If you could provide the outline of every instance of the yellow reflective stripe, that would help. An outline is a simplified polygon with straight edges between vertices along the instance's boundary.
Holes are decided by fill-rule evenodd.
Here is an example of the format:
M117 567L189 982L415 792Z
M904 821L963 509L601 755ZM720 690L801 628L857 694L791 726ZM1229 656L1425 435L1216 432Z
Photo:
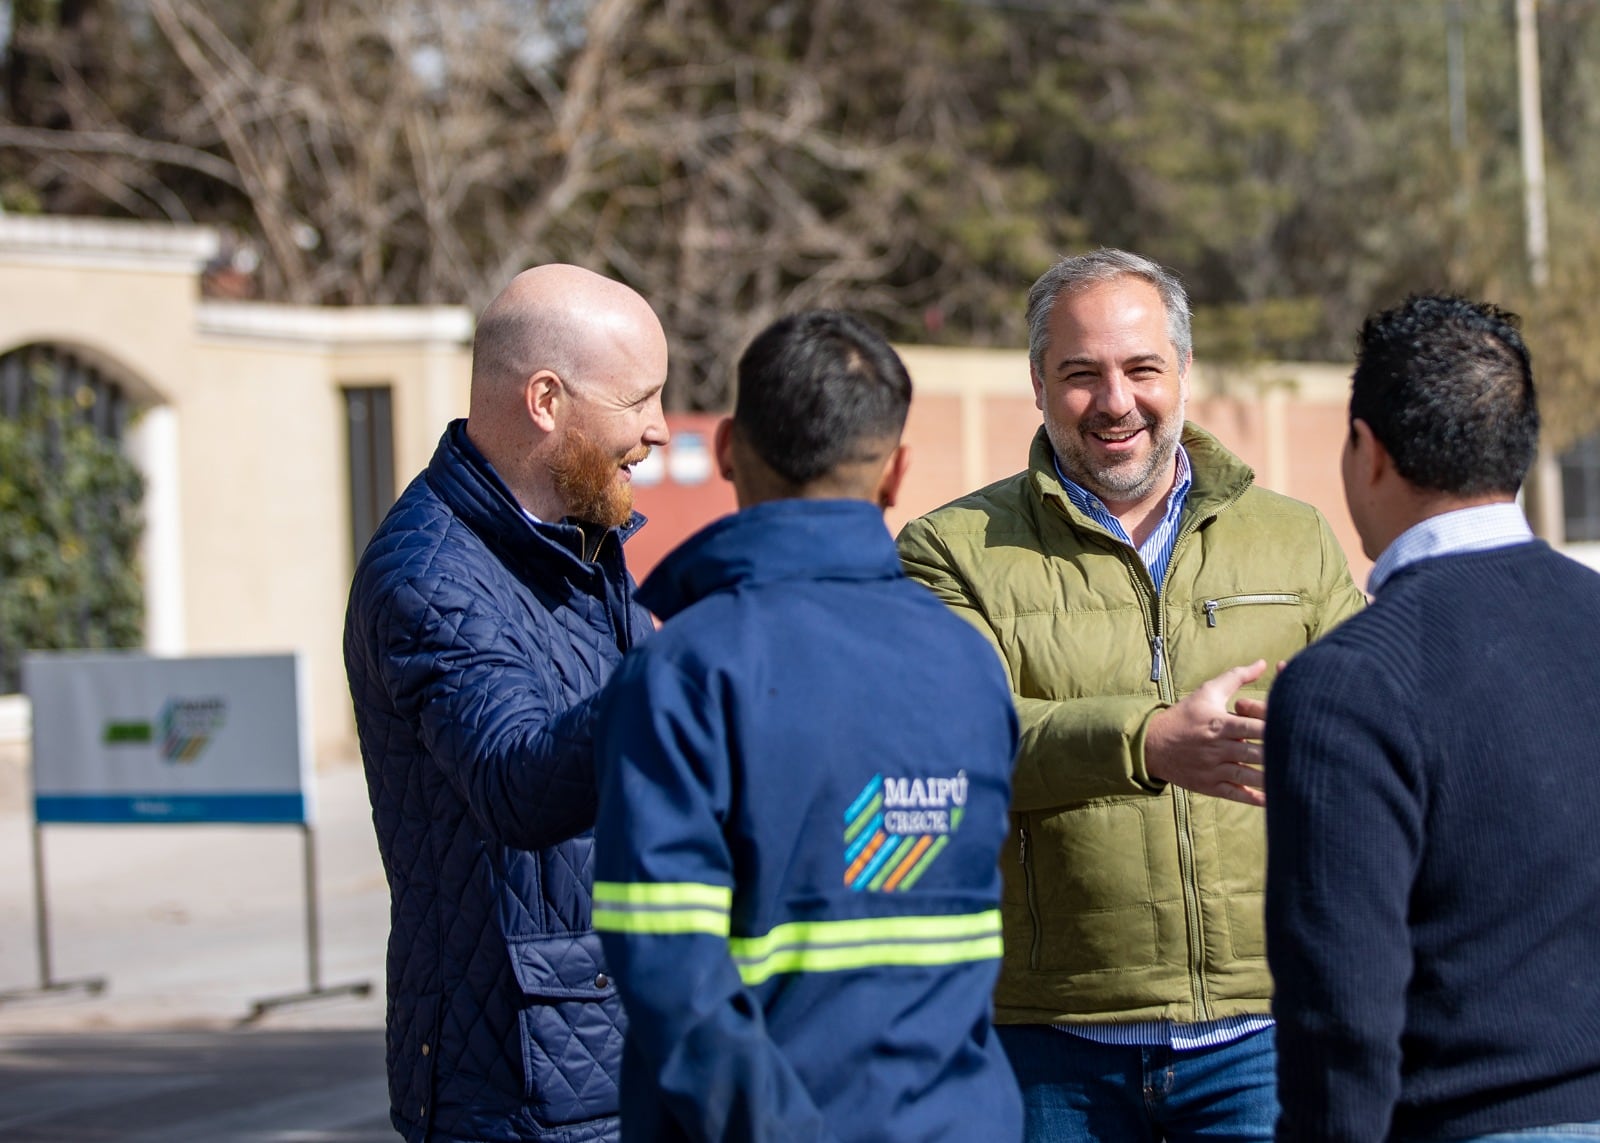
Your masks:
M797 922L781 925L761 937L730 938L729 947L744 982L753 986L779 973L835 971L893 965L936 965L1000 957L1002 948L999 910L963 915L866 918L840 921Z
M690 882L653 883L596 882L594 886L593 925L597 930L650 935L697 933L726 937L729 931L729 915L732 893L729 887Z
M710 884L689 882L660 882L627 883L596 881L593 890L594 902L616 905L672 906L695 906L726 911L731 907L732 891L729 887Z
M864 945L844 948L785 949L757 964L736 963L744 984L755 986L781 973L838 971L888 966L931 966L1001 958L1003 951L1002 939L998 933L992 936L963 941L909 944Z
M725 938L729 931L729 916L725 913L692 909L642 912L617 910L596 906L591 917L595 930L648 935L661 935L698 933Z

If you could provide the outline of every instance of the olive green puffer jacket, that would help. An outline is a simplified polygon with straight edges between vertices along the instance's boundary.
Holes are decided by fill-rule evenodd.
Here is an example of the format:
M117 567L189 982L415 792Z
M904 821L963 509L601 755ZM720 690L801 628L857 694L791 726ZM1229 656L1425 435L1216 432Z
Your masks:
M1146 773L1142 748L1150 716L1228 668L1265 658L1269 672L1240 695L1265 696L1279 660L1286 660L1365 602L1324 519L1309 505L1252 486L1253 472L1208 434L1188 423L1182 436L1194 474L1160 600L1138 553L1070 505L1056 475L1050 445L1042 428L1033 441L1027 469L906 524L898 540L904 568L992 640L1008 670L1023 729L1013 788L1011 839L1003 855L1005 955L996 998L999 1023L1088 1023L1162 1019L1191 1022L1269 1011L1271 985L1263 948L1264 816L1259 809L1170 787Z

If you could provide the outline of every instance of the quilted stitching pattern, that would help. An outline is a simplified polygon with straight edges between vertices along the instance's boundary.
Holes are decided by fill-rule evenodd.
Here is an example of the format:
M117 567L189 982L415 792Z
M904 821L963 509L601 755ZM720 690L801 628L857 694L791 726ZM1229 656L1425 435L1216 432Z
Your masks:
M378 841L392 896L388 960L388 1055L393 1121L407 1139L589 1141L615 1138L623 1015L608 976L589 919L594 809L589 701L636 636L652 629L622 564L620 540L641 521L603 538L598 563L584 562L576 528L531 526L456 422L446 433L428 470L411 483L375 535L356 572L346 624L345 654Z

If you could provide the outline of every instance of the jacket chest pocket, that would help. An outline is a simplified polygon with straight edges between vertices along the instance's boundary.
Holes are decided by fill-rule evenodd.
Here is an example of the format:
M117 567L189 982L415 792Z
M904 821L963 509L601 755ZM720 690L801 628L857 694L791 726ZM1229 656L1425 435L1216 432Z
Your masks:
M1279 592L1258 592L1237 594L1205 599L1200 604L1207 628L1218 628L1225 619L1225 613L1233 608L1268 605L1285 605L1298 607L1303 601L1299 593Z
M622 1048L622 1013L614 982L602 961L598 937L593 931L514 942L509 948L514 973L525 998L519 1015L524 1065L525 1097L534 1116L545 1125L567 1124L618 1113L619 1103L617 1083Z

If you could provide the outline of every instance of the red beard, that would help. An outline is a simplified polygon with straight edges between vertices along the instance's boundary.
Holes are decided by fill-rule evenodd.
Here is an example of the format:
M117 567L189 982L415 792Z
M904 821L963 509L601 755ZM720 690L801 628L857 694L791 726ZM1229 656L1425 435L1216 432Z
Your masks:
M566 507L567 515L582 521L608 527L621 526L631 517L633 500L632 484L620 477L620 465L637 463L647 457L651 449L643 445L619 457L608 454L575 426L566 431L548 464L555 489Z

